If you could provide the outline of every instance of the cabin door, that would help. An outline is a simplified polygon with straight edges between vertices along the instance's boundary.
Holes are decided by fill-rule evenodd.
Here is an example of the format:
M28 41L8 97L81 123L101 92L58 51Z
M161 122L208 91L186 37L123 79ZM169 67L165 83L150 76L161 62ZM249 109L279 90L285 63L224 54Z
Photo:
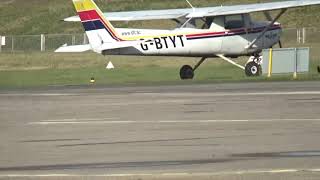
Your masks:
M222 43L221 52L226 55L237 55L244 54L246 50L246 48L245 48L248 44L248 35L246 19L246 15L231 15L225 16L225 34Z

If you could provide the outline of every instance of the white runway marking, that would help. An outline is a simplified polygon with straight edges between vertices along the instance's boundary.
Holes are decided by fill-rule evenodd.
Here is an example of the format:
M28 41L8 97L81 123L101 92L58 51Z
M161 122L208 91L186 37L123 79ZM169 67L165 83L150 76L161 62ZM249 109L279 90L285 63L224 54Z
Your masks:
M320 95L320 91L301 91L283 92L279 91L275 92L270 92L266 91L266 92L243 92L237 93L239 92L231 93L227 93L211 92L213 93L208 92L190 93L136 93L136 95L141 95L160 96L170 96L179 97L184 96L197 97L201 97L212 96L216 97L235 96L254 96L273 95Z
M225 95L228 95L238 96L251 95L255 96L258 95L319 95L320 93L320 91L296 91L294 92L260 92L244 93L233 93L235 94L231 93Z
M97 121L110 120L114 120L119 118L81 118L83 119L76 118L72 118L70 119L63 119L47 120L43 120L46 122L69 122L86 121L90 122L91 121Z
M178 177L176 176L184 177L191 176L189 177L201 176L205 176L209 177L211 176L228 175L232 175L261 174L268 173L272 174L297 173L308 173L306 172L313 173L319 173L320 169L273 169L269 170L251 170L235 171L231 171L207 173L190 173L186 172L168 173L148 173L126 174L103 174L95 175L67 174L34 174L12 174L0 175L0 178L21 177L84 177L82 176L91 177L131 177L136 176L141 177L146 176L161 177L165 176L170 177Z
M21 97L19 96L31 97L35 97L39 96L41 97L50 96L48 97L52 96L54 97L55 96L75 96L79 94L75 94L59 93L45 93L33 94L35 93L31 94L27 93L23 94L21 93L19 94L0 94L0 96L5 97L13 97L17 96Z
M284 91L260 91L256 92L238 92L232 93L210 92L198 92L196 93L192 92L170 93L164 93L142 92L137 92L129 94L123 93L125 94L116 94L119 96L136 95L159 96L172 96L179 97L183 96L198 97L215 96L214 97L236 96L253 96L274 95L320 95L320 91L290 91L292 92ZM110 96L115 96L114 94L110 95L109 94L81 93L28 93L9 93L7 94L0 94L0 97L7 97L24 96L28 97L46 96L50 97L51 96L77 96L83 94L93 95Z
M111 120L107 120L108 118L100 118L102 119L95 118L91 118L93 119L73 119L49 120L40 121L36 122L31 122L27 124L32 125L49 125L70 124L170 124L191 123L237 123L258 122L278 122L289 121L293 122L293 121L297 122L308 121L320 122L320 119L263 119L241 120L170 120L148 121L144 121L122 120L112 120L114 118L110 118Z

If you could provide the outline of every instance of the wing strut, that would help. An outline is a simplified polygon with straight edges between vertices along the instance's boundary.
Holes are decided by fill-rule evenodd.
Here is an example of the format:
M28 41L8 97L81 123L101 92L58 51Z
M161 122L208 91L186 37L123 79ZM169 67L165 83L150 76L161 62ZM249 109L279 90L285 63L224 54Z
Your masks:
M272 16L271 16L269 11L264 11L264 14L267 20L269 21L273 21L273 20Z
M257 41L263 37L265 33L270 29L268 28L271 28L274 24L287 10L288 9L281 9L281 11L272 21L269 25L265 27L265 28L258 37L251 42L246 48L247 49L253 48L252 47ZM271 16L266 14L265 14L269 20L270 17L271 19Z
M223 55L217 55L217 56L226 61L229 63L230 63L244 70L245 70L245 67L239 64L238 64L230 59L226 57Z

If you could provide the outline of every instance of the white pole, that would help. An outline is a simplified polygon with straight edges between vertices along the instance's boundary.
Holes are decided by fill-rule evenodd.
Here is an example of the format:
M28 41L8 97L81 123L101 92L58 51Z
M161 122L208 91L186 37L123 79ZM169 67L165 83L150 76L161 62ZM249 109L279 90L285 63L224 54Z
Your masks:
M14 36L12 36L12 47L11 45L12 49L12 52L14 52Z
M72 35L72 45L75 45L76 38L75 35Z
M45 35L43 34L41 34L41 52L45 51Z
M0 34L0 54L2 51L2 36Z
M40 50L42 53L43 49L43 34L41 34L40 37Z
M86 44L88 44L86 33L84 33L83 36L83 42L84 46Z
M300 44L300 29L297 29L297 43Z
M302 32L303 38L302 36L303 40L302 38L302 43L305 44L306 36L306 30L307 29L303 28Z

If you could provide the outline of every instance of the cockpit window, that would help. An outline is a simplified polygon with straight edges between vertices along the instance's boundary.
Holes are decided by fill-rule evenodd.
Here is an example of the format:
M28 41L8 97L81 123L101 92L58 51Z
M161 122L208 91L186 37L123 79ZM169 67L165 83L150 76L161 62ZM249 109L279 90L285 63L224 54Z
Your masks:
M244 23L243 16L241 15L233 15L229 16L226 16L225 19L225 29L233 29L242 28L244 27Z
M207 18L202 18L192 19L190 22L190 24L194 24L192 25L194 26L198 29L209 29L212 23L214 18L212 17L205 17Z

